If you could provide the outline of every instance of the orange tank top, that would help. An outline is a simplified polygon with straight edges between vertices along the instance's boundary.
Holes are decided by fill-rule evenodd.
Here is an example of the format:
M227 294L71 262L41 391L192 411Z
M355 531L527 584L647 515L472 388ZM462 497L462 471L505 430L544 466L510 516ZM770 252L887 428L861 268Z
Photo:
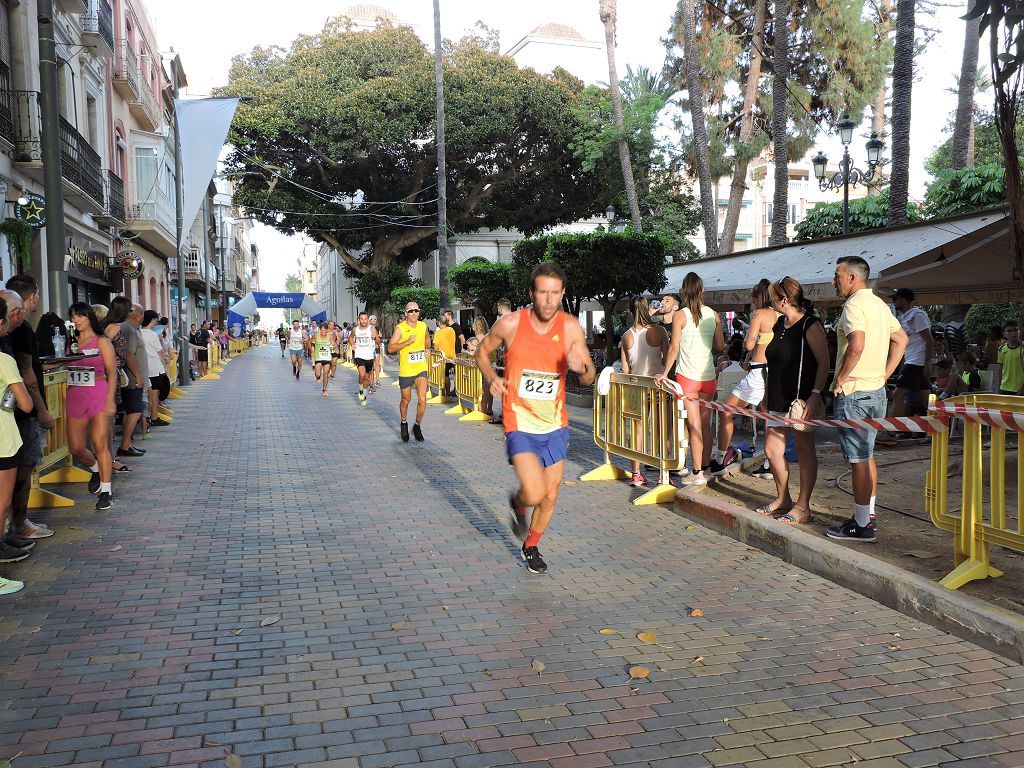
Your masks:
M558 310L549 331L543 335L534 329L531 319L532 309L519 310L519 323L514 337L505 354L505 375L507 388L503 401L503 421L506 432L519 431L535 434L547 434L568 426L568 416L565 406L565 377L567 370L567 360L564 327L566 314Z

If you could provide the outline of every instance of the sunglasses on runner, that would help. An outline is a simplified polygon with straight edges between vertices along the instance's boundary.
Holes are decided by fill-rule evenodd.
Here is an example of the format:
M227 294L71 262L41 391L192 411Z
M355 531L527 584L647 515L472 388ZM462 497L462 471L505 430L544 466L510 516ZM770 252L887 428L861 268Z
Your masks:
M414 309L407 309L405 310L407 314L410 313L419 313L421 309L416 308Z

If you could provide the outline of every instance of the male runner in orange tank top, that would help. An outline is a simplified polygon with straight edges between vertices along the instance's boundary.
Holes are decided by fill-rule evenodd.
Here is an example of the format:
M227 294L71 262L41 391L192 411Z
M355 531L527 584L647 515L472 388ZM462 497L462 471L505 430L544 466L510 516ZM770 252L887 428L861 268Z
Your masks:
M538 550L539 541L553 514L568 449L568 416L565 406L565 378L567 369L576 372L585 386L594 382L595 372L578 319L560 309L564 293L566 278L560 266L543 262L532 271L530 289L531 307L507 315L498 320L478 347L475 358L485 384L495 398L501 397L508 458L515 470L521 488L509 497L514 535L524 540L522 555L531 573L545 573L547 567ZM504 378L497 376L489 357L503 342L506 348ZM533 507L532 516L527 524L527 507Z

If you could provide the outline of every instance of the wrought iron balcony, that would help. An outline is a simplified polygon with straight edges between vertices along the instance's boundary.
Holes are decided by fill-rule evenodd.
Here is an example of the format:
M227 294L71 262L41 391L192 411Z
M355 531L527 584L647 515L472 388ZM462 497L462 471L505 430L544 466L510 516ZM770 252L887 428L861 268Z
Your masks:
M83 41L98 58L109 58L115 49L113 26L113 12L111 6L107 0L91 0L91 6L88 13L82 17L83 29Z
M127 40L123 40L115 58L112 77L113 84L116 91L126 100L137 100L140 96L140 73L138 57L129 45Z
M126 221L126 203L124 182L112 171L108 169L104 170L103 186L104 197L103 202L103 211L95 217L100 224L111 226L123 226Z
M60 118L60 142L62 165L62 174L65 179L75 185L102 207L103 196L103 177L101 160L99 155L86 140L66 119Z
M174 203L168 196L161 185L155 181L151 185L144 187L134 184L128 184L128 213L129 228L134 230L159 228L168 234L173 252L174 235L176 228Z
M17 137L15 118L15 111L14 96L10 88L10 71L8 66L0 61L0 137L13 145L16 141Z
M157 131L161 124L161 112L156 100L148 83L140 78L140 90L138 96L128 99L130 111L139 123L142 130Z
M18 163L41 163L42 156L41 143L41 113L39 101L39 93L34 91L10 91L11 96L13 125L15 134L14 139L15 146L14 161Z
M69 14L86 14L88 11L88 0L55 0L54 4L57 9Z

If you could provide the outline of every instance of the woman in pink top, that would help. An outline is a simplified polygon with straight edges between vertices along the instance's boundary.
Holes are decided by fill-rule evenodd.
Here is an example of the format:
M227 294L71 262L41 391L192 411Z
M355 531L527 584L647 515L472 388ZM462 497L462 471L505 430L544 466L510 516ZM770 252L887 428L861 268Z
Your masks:
M93 309L87 303L75 303L70 307L69 316L78 333L80 351L90 356L68 363L68 384L66 402L68 448L73 455L90 469L89 491L99 494L96 510L110 509L111 504L113 460L111 452L110 423L115 413L115 393L118 383L117 367L113 347L102 331Z

